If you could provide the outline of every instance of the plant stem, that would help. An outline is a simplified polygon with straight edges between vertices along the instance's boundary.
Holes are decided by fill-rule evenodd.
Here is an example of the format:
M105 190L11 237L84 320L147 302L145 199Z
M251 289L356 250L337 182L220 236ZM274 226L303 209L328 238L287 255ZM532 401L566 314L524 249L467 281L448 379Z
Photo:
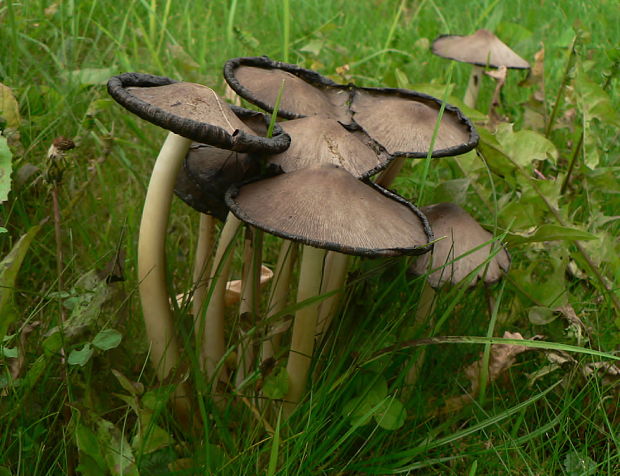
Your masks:
M479 389L478 400L481 407L484 405L486 394L486 390L489 378L489 365L491 348L491 344L485 344L481 364L479 380ZM494 333L499 307L505 286L505 282L502 282L500 290L492 312L491 317L487 331L487 338L492 338Z
M570 79L570 71L572 68L574 63L576 50L577 36L575 36L571 44L570 51L567 61L561 84L558 90L553 109L551 114L549 117L545 131L545 137L549 137L558 112L560 103L564 93L564 91Z
M585 133L585 130L582 130L580 134L579 139L574 149L570 160L568 169L561 186L560 193L562 195L564 195L568 187L568 186L576 160L582 147Z

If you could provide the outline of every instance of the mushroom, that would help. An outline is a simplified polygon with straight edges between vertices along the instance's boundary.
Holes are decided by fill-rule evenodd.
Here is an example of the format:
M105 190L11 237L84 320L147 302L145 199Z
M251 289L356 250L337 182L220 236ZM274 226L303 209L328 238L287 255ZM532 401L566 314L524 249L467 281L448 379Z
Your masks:
M300 303L320 295L325 249L361 256L390 256L425 253L431 249L432 233L424 215L411 204L395 194L375 185L364 184L344 169L331 165L302 169L228 189L226 201L230 209L239 219L266 232L304 244L296 302ZM291 411L303 395L314 345L319 303L314 302L298 309L295 316L287 370L290 381L287 411Z
M281 106L277 115L289 119L313 116L336 120L348 128L361 128L372 139L395 157L426 157L428 152L442 102L437 98L410 90L389 88L364 88L353 85L340 85L315 72L298 66L271 60L266 57L231 58L224 66L224 75L227 82L240 96L269 112L274 112L275 96L283 78L285 83ZM445 105L439 133L432 156L439 157L462 154L474 148L478 141L478 136L471 122L454 106Z
M389 187L402 168L405 158L422 158L431 157L435 158L459 155L473 149L478 143L479 137L473 125L456 107L446 104L442 106L442 100L410 90L384 88L357 88L351 103L354 121L371 137L387 149L388 153L396 158L375 182L384 187Z
M108 82L108 91L113 98L127 109L142 118L170 131L155 163L146 196L139 234L138 259L139 289L147 333L151 347L150 355L160 380L165 379L178 364L180 356L178 345L176 341L165 276L165 237L173 189L178 171L192 141L197 141L236 151L278 152L288 148L289 138L283 133L270 138L259 137L233 113L229 106L207 87L191 83L177 82L168 78L137 73L128 73L110 78ZM188 388L183 382L177 387L175 405L187 417L188 409Z
M350 122L350 114L347 107L350 93L348 86L340 85L314 71L302 68L296 65L274 61L265 56L235 58L227 61L224 67L224 78L230 86L238 95L269 112L273 112L279 88L284 81L284 88L279 109L277 113L280 118L292 119L315 115L319 115L325 118L331 118L346 123Z
M493 235L483 228L479 224L474 218L458 205L451 203L440 203L420 208L428 219L437 240L431 253L419 257L411 267L411 271L417 275L422 275L431 270L427 277L427 282L434 288L440 288L444 283L456 284L464 281L471 272L477 271L469 285L473 285L481 278L487 285L498 281L510 266L510 257L506 250L500 247L498 252L494 253L492 249Z
M193 279L192 314L196 321L196 336L199 343L205 338L203 324L204 305L207 295L212 246L216 219L224 221L228 212L224 197L225 192L232 183L237 183L260 173L260 165L257 159L251 155L218 148L205 144L194 143L190 148L177 177L174 191L181 199L200 212L199 236L196 251ZM222 326L221 340L224 339Z
M393 157L382 147L361 130L349 131L336 120L320 116L311 116L281 123L281 127L291 138L291 146L286 150L280 153L266 156L267 163L280 169L285 173L303 168L314 167L326 164L332 164L343 168L358 178L368 178L386 167Z
M429 325L428 321L434 309L435 301L435 289L448 285L463 283L472 287L480 279L486 284L491 284L497 281L510 269L510 256L504 248L494 243L492 234L484 229L474 218L458 205L451 203L440 203L420 208L428 219L436 239L432 252L418 257L410 269L416 276L427 275L421 294L414 321L416 326ZM414 384L423 360L423 353L406 377L406 383Z
M405 157L427 157L434 140L434 146L430 157L441 157L461 154L473 149L478 143L479 137L470 121L455 107L446 105L434 97L408 90L388 88L361 88L354 85L340 85L313 71L289 64L270 60L266 57L229 59L224 68L225 79L240 96L272 113L275 105L275 94L283 79L285 83L282 103L277 115L291 119L313 116L314 125L306 131L322 130L320 124L332 124L331 130L338 130L335 119L348 130L364 133L372 142L391 158L395 158L376 182L383 187L389 186L402 167ZM327 261L332 269L329 283L325 285L324 291L329 292L341 288L346 277L346 257L335 258L330 256ZM279 156L299 158L312 147L310 141L292 140L292 148ZM326 315L322 317L321 332L330 321L328 309L334 309L334 298L330 303L323 306ZM301 125L298 131L292 129L297 125L286 123L282 126L288 132L301 138ZM375 168L367 171L366 177L379 171L385 164L381 158ZM343 163L339 163L353 173L360 173ZM439 120L438 135L434 132Z
M464 102L468 107L475 108L476 101L484 68L488 66L495 68L505 66L509 69L530 69L530 64L518 55L489 30L481 29L469 36L449 35L443 35L434 40L431 47L433 53L444 58L465 62L474 65L470 77L464 98Z

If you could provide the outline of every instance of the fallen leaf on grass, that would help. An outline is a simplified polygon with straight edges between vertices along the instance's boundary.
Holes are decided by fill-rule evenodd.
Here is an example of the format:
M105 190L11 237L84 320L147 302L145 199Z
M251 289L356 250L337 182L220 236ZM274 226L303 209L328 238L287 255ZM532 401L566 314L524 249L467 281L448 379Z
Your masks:
M494 381L504 372L514 365L517 356L522 353L533 349L530 347L512 344L492 344L491 348L488 366L488 382ZM471 384L471 389L469 393L456 397L448 398L445 402L443 408L438 411L439 415L453 412L459 410L472 401L478 394L480 387L480 375L483 364L483 357L465 368L464 372ZM506 331L502 337L506 339L514 339L525 340L519 332L513 333ZM534 336L534 340L538 339L542 336Z
M488 381L491 382L495 380L504 372L514 365L517 356L522 353L531 350L530 347L511 344L492 344L491 349L488 367ZM471 394L476 395L478 394L480 382L480 374L484 360L481 358L466 368L464 372L471 384ZM524 340L523 336L517 332L515 333L505 332L502 338Z

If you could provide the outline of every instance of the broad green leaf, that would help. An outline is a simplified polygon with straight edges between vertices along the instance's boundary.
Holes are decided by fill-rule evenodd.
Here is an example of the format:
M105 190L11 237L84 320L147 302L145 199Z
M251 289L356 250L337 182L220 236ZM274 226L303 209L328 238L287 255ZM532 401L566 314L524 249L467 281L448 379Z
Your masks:
M110 295L110 288L104 279L101 279L93 269L79 277L69 294L70 297L66 298L63 303L71 312L64 324L64 337L69 340L74 337L81 335L85 330L93 328L101 312L102 307L108 299ZM60 329L56 327L47 334L51 335Z
M124 375L116 369L112 369L112 372L119 382L124 389L134 396L141 395L144 391L144 385L139 382L134 382L129 379Z
M374 375L367 380L374 382L370 388L367 383L361 395L352 399L346 403L343 409L343 414L350 419L351 426L362 426L368 424L376 413L381 410L382 403L386 399L388 390L386 380L380 376Z
M21 386L24 392L27 392L29 389L34 388L45 369L47 364L47 359L45 355L40 355L34 362L30 367L27 372L25 376L23 377Z
M387 430L395 430L401 427L405 421L407 413L402 403L394 397L389 397L384 400L382 405L379 410L375 413L374 418L378 425L379 426Z
M96 335L92 341L92 345L99 349L104 351L109 350L115 348L119 345L122 340L122 334L114 329L106 329L101 331Z
M525 234L509 233L505 239L512 245L527 243L563 240L570 241L598 240L598 236L594 234L575 228L552 224L546 224L538 227L533 233Z
M289 379L285 368L282 367L276 370L265 377L263 388L263 392L266 397L273 399L281 399L288 393L289 387Z
M114 424L99 417L96 423L97 429L96 431L97 439L102 449L104 458L108 471L114 476L120 475L127 476L139 476L132 449L124 435Z
M462 205L466 202L467 194L470 184L470 179L466 178L461 178L457 179L449 180L440 183L433 191L433 203L450 202Z
M71 83L76 83L82 86L101 85L105 85L110 77L116 75L117 71L115 67L110 67L106 68L87 68L65 72L61 74L60 78Z
M325 43L324 39L315 38L311 40L305 45L300 48L300 51L306 52L312 54L310 55L319 56L322 49Z
M541 306L532 306L528 311L528 318L531 323L535 325L546 325L552 322L557 319L558 315L553 309L547 307Z
M12 475L11 471L7 468L3 466L1 467L0 468L0 476L12 476Z
M577 100L583 117L582 121L583 131L583 153L585 165L590 169L594 169L598 166L600 158L600 151L605 149L602 145L599 128L594 127L595 120L599 121L604 124L607 124L616 128L620 127L620 115L614 107L608 95L603 88L588 77L587 70L587 65L581 61L578 65L574 83Z
M522 130L514 132L511 124L501 124L498 128L496 135L497 140L500 145L503 152L521 167L528 167L533 161L550 159L554 164L558 156L557 150L554 144L542 135L537 132L529 130Z
M568 476L587 476L597 474L597 465L595 461L591 459L588 455L572 450L565 456L564 463L564 467Z
M511 270L511 275L519 287L539 305L551 308L555 308L566 303L567 299L566 282L566 270L568 263L568 252L564 244L559 243L554 246L546 245L546 252L539 251L533 256L530 264L526 266L522 265Z
M83 366L89 361L93 354L94 350L89 342L83 346L82 350L73 349L70 353L66 362L70 365L76 365Z
M33 227L25 234L21 237L8 254L0 263L0 341L4 338L9 327L13 322L15 318L14 305L14 290L17 276L24 258L32 241L40 229L40 224Z
M200 69L200 66L182 46L177 44L170 44L168 48L171 58L174 62L174 63L183 73L188 74L192 72Z
M101 451L100 444L94 431L93 431L87 426L81 423L77 423L75 431L76 442L79 451L90 457L95 464L100 468L100 471L104 471L106 467L105 461ZM94 469L92 463L87 463L87 467ZM82 459L80 456L80 462L82 465Z
M77 473L81 476L99 476L107 474L105 469L105 465L103 466L98 465L95 459L88 455L80 452L79 457L79 463L76 468Z
M374 408L367 400L359 396L348 401L343 408L343 415L350 419L350 424L355 427L359 426L363 426L369 423L372 419Z
M148 391L143 395L142 400L144 407L150 410L156 414L160 412L167 404L170 398L170 396L174 390L174 386L167 385L169 386L162 386Z
M175 442L172 436L162 428L153 422L152 412L145 410L140 412L139 416L140 424L139 430L132 441L132 448L136 451L145 454L151 453L165 447L169 446Z
M251 50L259 48L261 42L247 30L243 30L236 26L233 26L233 31L236 38L247 48Z
M0 84L0 120L6 128L16 129L21 125L21 120L18 103L11 89L7 86L1 83Z
M54 332L43 339L42 346L44 351L46 355L53 355L61 349L63 339L59 332Z
M0 135L0 203L6 201L8 198L9 193L11 189L12 155L6 137Z
M18 352L17 348L11 348L3 346L0 346L0 349L3 356L7 358L17 358L18 356Z
M596 119L602 122L616 127L620 127L620 114L614 106L607 92L599 85L589 78L583 67L578 67L575 79L575 91L586 122Z

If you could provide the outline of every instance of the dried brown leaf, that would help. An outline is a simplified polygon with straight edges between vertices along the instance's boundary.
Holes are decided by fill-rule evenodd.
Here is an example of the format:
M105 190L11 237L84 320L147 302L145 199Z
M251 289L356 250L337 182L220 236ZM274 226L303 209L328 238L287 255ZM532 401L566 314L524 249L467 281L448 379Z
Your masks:
M226 306L230 306L240 301L242 282L241 280L233 280L228 282L226 286L225 303ZM265 285L272 279L273 275L273 271L267 267L263 265L261 267L260 286L261 288Z
M516 361L518 355L531 349L530 347L511 344L492 344L488 366L488 378L489 382L496 380L500 375L511 367ZM471 384L471 395L477 395L480 383L480 374L484 360L481 358L466 368L464 372ZM523 336L519 333L504 332L503 338L524 340Z

